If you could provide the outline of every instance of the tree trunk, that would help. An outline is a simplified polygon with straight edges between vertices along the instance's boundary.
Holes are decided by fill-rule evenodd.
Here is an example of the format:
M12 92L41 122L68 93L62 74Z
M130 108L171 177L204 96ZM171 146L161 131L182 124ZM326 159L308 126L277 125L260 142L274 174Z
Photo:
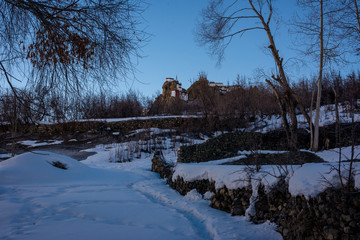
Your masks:
M281 117L283 121L284 126L288 144L288 145L291 149L291 138L290 127L287 118L286 113L287 115L286 106L283 97L281 97L278 91L275 87L271 82L270 80L266 79L265 81L267 82L272 89L275 96L276 96L277 102L280 108Z
M285 98L289 107L289 113L291 121L290 130L290 150L294 151L298 150L297 135L297 119L294 104L291 93L289 91L287 94L286 92Z
M272 14L272 8L270 8L270 12L267 21L262 16L256 9L253 4L252 0L249 0L249 3L256 14L260 20L267 34L270 44L268 48L270 49L273 57L277 66L279 74L279 77L273 77L273 79L279 83L284 89L285 94L285 101L289 111L291 119L290 137L291 141L290 148L297 148L297 135L296 137L297 121L296 116L295 107L293 103L292 91L288 83L287 78L282 64L284 59L279 56L279 52L276 47L274 39L272 35L271 30L269 25Z
M11 156L14 157L15 155L16 146L16 142L15 140L17 136L17 116L18 118L17 109L17 97L14 92L14 100L13 118L12 135L12 141Z
M321 0L320 3L320 36L319 34L320 42L320 59L319 66L318 87L317 92L316 107L314 123L314 137L313 142L312 151L318 151L319 145L319 125L320 117L321 97L321 87L323 75L323 63L324 53L323 32L323 27L324 29L323 20L323 0Z
M341 186L343 188L344 186L341 168L341 162L342 164L341 157L342 159L340 136L340 122L338 106L338 95L336 90L334 86L333 89L333 90L335 98L335 113L336 119L335 132L336 142L336 146L339 150L338 151L339 155L338 162L338 168L337 170Z
M311 98L310 113L310 118L312 122L312 116L313 106L315 91L315 86L313 86L313 89ZM310 150L312 149L314 137L314 128L312 127L310 127Z
M354 175L355 173L353 168L353 164L355 156L355 141L356 137L355 130L356 126L355 125L354 115L355 111L355 105L354 101L356 101L356 97L354 93L356 84L355 83L355 75L353 79L352 77L352 84L353 88L351 92L350 108L351 120L351 127L352 125L351 132L351 151L350 164L348 172L347 190L349 191L349 192L354 190L355 185L354 179Z
M332 89L334 93L335 103L335 114L336 122L335 129L335 133L336 147L339 147L340 145L340 122L338 106L338 94L334 86Z

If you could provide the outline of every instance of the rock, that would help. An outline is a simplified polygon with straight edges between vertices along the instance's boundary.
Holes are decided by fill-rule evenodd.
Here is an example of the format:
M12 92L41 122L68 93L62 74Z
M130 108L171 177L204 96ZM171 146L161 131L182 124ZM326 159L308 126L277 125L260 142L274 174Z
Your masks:
M349 215L342 214L341 217L345 222L350 222L351 220L351 216Z
M282 232L282 235L285 237L287 237L289 232L289 229L285 228L284 228Z
M327 227L325 227L324 230L324 235L325 239L330 240L337 239L338 237L339 231L333 228Z
M271 205L269 209L271 212L274 212L278 210L274 205Z
M215 201L214 203L214 207L218 209L219 209L221 205L220 201Z
M351 221L349 224L350 227L355 228L357 225L358 224L354 221Z
M332 218L328 218L326 221L326 222L328 225L332 225L334 223L334 219Z
M244 208L243 208L239 206L236 206L232 208L231 211L232 216L241 215L245 215L245 211Z
M224 195L226 190L227 189L224 188L220 189L219 194Z
M295 210L291 210L288 215L291 216L295 215L296 213L296 211Z
M351 207L349 209L349 213L350 215L354 215L358 212L357 211L355 208Z
M340 221L340 227L343 228L345 227L345 223L342 221Z

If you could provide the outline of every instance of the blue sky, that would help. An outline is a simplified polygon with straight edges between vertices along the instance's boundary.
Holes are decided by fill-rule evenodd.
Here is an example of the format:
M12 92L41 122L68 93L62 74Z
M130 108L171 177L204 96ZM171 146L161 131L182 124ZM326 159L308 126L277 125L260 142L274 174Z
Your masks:
M197 23L200 19L202 9L209 4L209 0L148 0L149 6L143 14L144 22L144 30L151 35L146 45L142 48L140 53L143 57L138 62L135 78L131 78L125 81L119 81L117 85L112 88L112 94L118 94L129 91L131 89L150 97L162 91L162 85L167 77L177 78L182 83L184 88L188 88L197 78L200 72L205 72L210 81L226 83L234 83L237 75L245 76L253 83L259 82L264 83L265 77L259 75L259 68L269 75L274 68L274 59L265 53L266 46L268 46L267 37L264 31L260 30L246 33L242 38L233 40L225 52L225 58L220 66L217 65L217 59L209 55L207 48L196 43L194 33ZM285 66L289 79L293 81L316 74L318 66L316 61L305 59L307 66L293 60L300 56L293 45L294 39L289 33L289 24L296 13L300 13L295 0L273 0L275 11L272 21L278 24L272 29L280 56L284 58ZM350 71L359 70L358 57L357 64L352 64L335 68L341 70L344 75Z
M145 95L150 96L161 90L162 85L166 77L177 77L184 87L188 88L197 77L200 72L206 72L210 81L221 82L225 84L234 82L236 78L237 74L246 76L252 78L257 75L257 70L261 68L268 72L274 65L272 57L264 54L264 46L267 46L267 39L263 31L252 32L244 35L242 39L234 40L225 53L225 58L220 67L216 65L217 59L209 55L206 47L198 46L195 40L194 31L196 27L196 23L200 18L201 10L206 7L209 1L201 0L157 0L152 2L144 14L146 22L146 31L152 35L149 42L142 50L143 58L139 60L137 76L138 81L127 81L127 83L121 86L125 91L130 87L141 92ZM276 35L280 51L285 50L284 52L280 52L285 59L293 56L294 52L289 50L291 43L288 36L287 27L283 23L289 20L295 10L294 5L294 1L283 1L276 2L282 6L278 10L285 14L285 18L279 19L282 27L278 30ZM251 81L260 81L254 79Z

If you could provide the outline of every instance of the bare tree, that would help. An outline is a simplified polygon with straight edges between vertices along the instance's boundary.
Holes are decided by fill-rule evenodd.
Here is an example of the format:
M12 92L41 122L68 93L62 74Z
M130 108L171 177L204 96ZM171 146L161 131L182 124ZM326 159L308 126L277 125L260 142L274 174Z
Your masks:
M344 52L342 51L341 44L343 40L343 36L339 32L335 25L340 22L341 16L341 8L337 3L337 1L329 0L298 0L298 5L303 8L304 13L301 17L297 17L295 25L296 29L295 31L298 35L302 47L306 46L302 53L309 56L315 57L319 63L319 67L317 81L317 86L316 105L314 123L314 128L311 141L312 145L310 147L313 151L317 151L319 147L319 127L320 115L321 99L322 85L325 65L331 62L344 61L342 57Z
M14 83L17 79L16 72L24 73L33 86L56 88L66 91L79 91L88 84L91 80L102 85L120 77L124 77L134 69L136 59L139 55L138 51L146 37L145 33L138 29L141 19L141 14L144 8L142 0L66 0L62 1L52 0L0 0L0 76L4 76L6 81L15 93Z
M289 85L283 64L283 59L280 55L278 50L271 30L273 11L273 4L271 0L248 0L248 2L236 0L226 4L221 0L212 0L209 5L202 13L203 18L197 30L198 39L200 44L204 45L208 45L212 54L218 57L219 61L222 60L225 50L235 37L242 37L246 32L256 30L265 31L269 44L268 48L276 64L276 74L272 75L271 79L265 80L271 87L277 97L281 111L286 114L285 109L289 112L291 120L291 125L287 123L287 118L283 116L284 124L287 132L289 132L288 136L288 140L290 148L296 149L297 143L297 121L295 111L295 101L312 128L310 118L304 108L300 99ZM282 90L278 92L277 84Z
M351 52L357 55L360 55L360 6L358 0L342 0L338 2L341 13L341 17L337 23L337 27L342 30L342 34L348 41L347 46L349 46Z

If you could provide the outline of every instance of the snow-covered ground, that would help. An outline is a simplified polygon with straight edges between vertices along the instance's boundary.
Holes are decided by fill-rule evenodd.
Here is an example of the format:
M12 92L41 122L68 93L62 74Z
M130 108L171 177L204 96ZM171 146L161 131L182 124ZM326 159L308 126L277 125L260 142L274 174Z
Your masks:
M310 163L302 165L290 165L286 166L268 165L264 165L256 172L255 166L233 165L217 165L227 162L231 162L245 157L251 152L245 151L240 151L239 156L230 158L213 161L197 163L178 163L175 167L175 171L173 175L173 181L178 177L182 177L186 181L191 181L207 179L215 182L215 187L219 189L225 186L229 189L233 189L258 186L259 183L265 186L265 190L270 189L277 182L280 177L284 177L289 183L289 191L293 196L302 195L306 197L314 197L327 188L332 186L339 187L340 182L338 172L333 169L338 168L339 152L338 148L314 153L326 161L325 163ZM341 170L344 183L346 183L346 179L350 163L346 161L351 158L351 147L342 148L341 155ZM353 169L355 184L355 188L360 189L360 162L353 162ZM259 150L258 153L266 154L277 153L281 153L284 151L267 151ZM360 146L355 146L355 153L360 154Z
M20 141L16 143L20 144L25 145L29 147L38 147L43 146L54 145L63 143L63 141L54 141L56 140L42 141L26 140L24 141Z
M94 150L97 154L90 156L87 160L80 162L64 156L48 152L26 153L7 160L0 163L0 239L119 239L281 239L280 234L275 231L275 226L268 223L257 225L248 222L245 217L233 217L226 213L209 207L209 201L204 199L201 195L193 191L184 197L168 187L164 181L157 174L150 171L151 164L150 155L125 163L110 163L109 158L110 149L102 147ZM53 166L53 162L60 162L68 168L65 170Z
M156 136L150 141L136 141L97 146L86 151L96 153L82 162L54 153L37 151L16 156L0 163L0 239L157 239L282 239L281 235L275 231L276 227L269 223L257 225L250 223L246 217L239 216L233 217L226 213L209 207L209 192L203 196L192 189L186 196L182 196L167 186L165 181L156 174L150 171L152 154L146 153L154 144L163 149L166 160L170 162L177 162L177 148L182 144L196 144L205 141L181 136L169 138L156 139L157 134L174 132L171 130L152 128L136 130L128 135L132 136L141 133L148 132L151 137ZM247 166L227 166L219 164L246 157L249 152L243 151L233 158L195 164L177 164L173 178L180 176L187 181L202 179L215 180L217 189L226 186L231 189L247 186L256 189L261 182L267 190L278 181L277 176L284 176L289 183L289 191L293 195L315 196L331 184L336 185L340 182L336 171L330 172L331 166L338 167L339 149L334 149L315 153L327 162L284 167L265 165L257 172ZM250 129L262 132L280 128L282 123L280 117L272 116L265 119L259 119ZM335 120L333 106L322 107L320 125L332 124ZM98 119L92 121L104 121L109 122L179 117L177 116L119 119ZM61 144L61 141L44 142L24 141L20 143L32 147L37 147L54 144ZM360 163L354 163L355 177L355 187L360 190ZM351 117L342 106L340 115L342 122L351 122ZM350 146L342 149L342 160L350 159ZM345 177L349 163L344 162L341 166ZM300 114L297 119L303 127L308 127ZM56 162L61 162L67 170L54 167ZM360 145L355 148L355 154L360 154ZM355 114L355 121L360 121L360 114ZM273 153L268 151L259 151L259 153ZM251 206L246 213L251 214Z
M283 123L281 116L277 115L272 115L265 117L261 118L258 116L256 121L252 123L250 127L245 130L252 130L264 133L281 128ZM329 105L325 105L320 108L320 114L319 125L320 127L336 123L335 107L334 103ZM352 119L352 115L349 111L349 106L345 104L339 104L339 118L341 123L351 123ZM300 128L308 129L309 127L308 123L303 115L299 113L297 116L298 126ZM359 123L360 119L360 113L355 111L354 116L354 121ZM312 117L314 118L315 114L315 110L313 110Z
M135 117L121 118L114 118L94 119L83 119L77 120L75 121L82 122L109 122L107 123L116 122L132 121L137 120L152 120L163 119L182 118L199 118L203 116L199 114L197 115L163 115L156 116L158 115L152 116ZM40 121L36 124L51 124L58 123L57 121L53 122L49 121ZM70 122L74 120L67 120L65 121L61 121L64 122ZM4 124L6 123L1 123Z
M131 146L137 142L115 143L84 150L97 153L80 162L65 156L53 153L37 151L16 156L0 163L0 239L100 239L216 239L281 239L280 234L275 231L276 227L268 222L257 226L246 220L253 209L249 208L245 217L239 216L233 217L226 213L209 207L209 192L203 196L194 190L183 196L170 188L166 184L157 174L150 171L152 154L146 153L131 156L132 162L114 163L114 153L121 149L127 156L135 149ZM276 183L280 175L285 176L289 184L289 191L293 195L315 196L327 188L329 183L338 184L338 177L335 171L329 173L331 163L337 167L338 151L333 149L316 154L329 162L322 163L307 164L282 168L270 165L262 166L259 172L251 172L248 166L232 166L219 164L246 157L247 151L240 151L239 156L215 161L190 164L177 164L173 178L180 176L187 181L206 179L215 181L218 189L226 185L229 190L247 186L256 190L260 183L264 185L266 190ZM167 161L176 162L177 147L181 144L178 137L163 138L164 155ZM350 159L350 148L342 148L342 160ZM59 161L68 169L62 170L52 165ZM355 175L355 187L360 189L360 175ZM282 153L277 151L258 151L265 154ZM360 172L360 163L354 163L355 171ZM204 140L181 139L198 143ZM344 162L342 167L344 171L350 165ZM356 152L360 150L357 145Z

